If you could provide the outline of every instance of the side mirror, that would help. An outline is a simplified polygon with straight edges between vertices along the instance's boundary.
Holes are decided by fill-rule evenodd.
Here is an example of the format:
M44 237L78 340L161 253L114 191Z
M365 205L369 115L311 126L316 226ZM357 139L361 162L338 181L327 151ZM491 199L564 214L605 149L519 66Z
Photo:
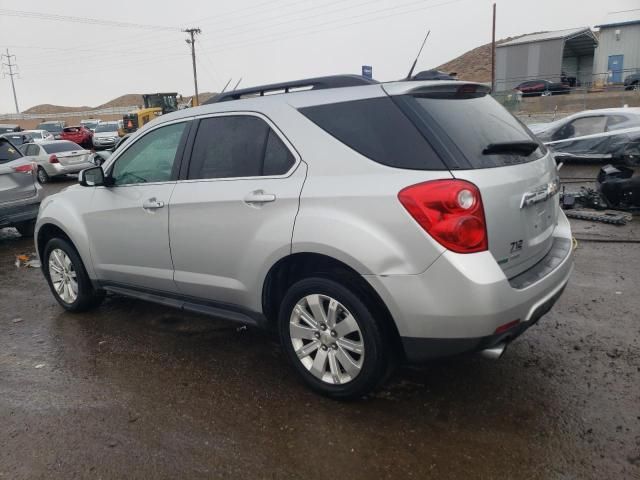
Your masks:
M92 167L81 171L79 175L79 181L80 185L88 187L102 186L106 185L104 172L102 168L98 166L96 167Z

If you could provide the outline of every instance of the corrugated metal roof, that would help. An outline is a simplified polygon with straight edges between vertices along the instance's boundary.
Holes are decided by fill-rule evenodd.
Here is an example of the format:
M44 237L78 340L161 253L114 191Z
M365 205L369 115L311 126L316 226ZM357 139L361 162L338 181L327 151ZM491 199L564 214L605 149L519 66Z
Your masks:
M565 38L569 38L582 33L591 32L589 27L580 27L582 28L577 28L547 32L525 35L516 39L496 45L496 47L502 47L527 43L544 41Z
M602 28L619 26L640 23L640 9L635 9L629 10L608 13L605 20L602 24L595 26L598 28Z

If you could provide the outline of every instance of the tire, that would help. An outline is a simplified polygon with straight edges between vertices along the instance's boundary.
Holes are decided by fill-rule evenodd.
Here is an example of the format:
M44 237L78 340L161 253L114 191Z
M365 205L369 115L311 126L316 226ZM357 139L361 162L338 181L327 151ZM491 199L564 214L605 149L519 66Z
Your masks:
M49 182L50 178L46 171L41 167L38 167L37 174L37 178L39 182L39 183L44 184Z
M99 305L104 297L104 292L95 289L90 280L80 257L76 250L67 240L60 238L53 238L45 245L42 261L42 268L48 284L55 298L62 307L71 312L79 312L86 311ZM63 279L75 276L76 292L75 299L72 291L73 285L68 285L62 288L61 294L55 286L61 285L56 281L60 274L53 270L53 281L50 269L59 268L66 263L62 253L71 264L64 273Z
M358 294L336 281L318 277L302 279L290 287L282 301L278 319L278 329L281 343L288 359L304 383L316 392L335 399L351 399L361 397L376 388L388 375L391 362L390 347L383 339L381 324L367 306L362 295ZM335 316L337 320L334 324L328 314L330 305L337 306ZM361 349L362 355L356 352Z
M28 221L17 223L19 224L14 225L18 232L24 237L33 237L34 233L35 225L35 220L30 220L32 221Z

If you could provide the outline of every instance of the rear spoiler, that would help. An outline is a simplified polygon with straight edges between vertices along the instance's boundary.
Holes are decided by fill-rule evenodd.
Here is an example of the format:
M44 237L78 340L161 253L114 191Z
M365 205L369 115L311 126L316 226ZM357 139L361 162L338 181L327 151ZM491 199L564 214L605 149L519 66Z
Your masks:
M395 82L382 84L383 88L388 95L418 95L433 98L469 98L483 96L491 93L490 86L480 83L456 81L439 81L423 81Z

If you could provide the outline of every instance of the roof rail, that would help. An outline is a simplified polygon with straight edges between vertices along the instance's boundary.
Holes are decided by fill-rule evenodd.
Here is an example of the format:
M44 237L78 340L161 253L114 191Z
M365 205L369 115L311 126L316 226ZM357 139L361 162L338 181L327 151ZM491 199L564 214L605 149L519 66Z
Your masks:
M241 89L227 92L215 96L203 103L203 105L241 99L247 97L264 96L268 94L283 93L289 93L293 90L315 90L336 88L377 84L377 81L358 75L334 75L273 84Z

